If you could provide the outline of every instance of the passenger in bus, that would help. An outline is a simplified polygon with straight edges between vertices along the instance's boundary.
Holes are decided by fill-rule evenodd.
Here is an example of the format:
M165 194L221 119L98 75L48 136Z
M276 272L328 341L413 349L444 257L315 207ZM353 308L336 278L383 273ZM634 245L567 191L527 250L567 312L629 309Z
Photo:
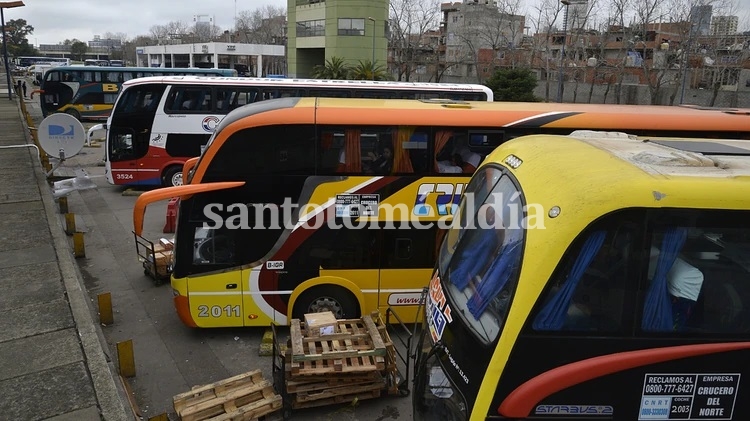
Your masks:
M674 326L675 330L680 330L685 327L691 315L700 294L704 279L704 275L699 269L691 265L679 257L677 257L667 275L667 288L672 307L672 312L674 319ZM660 251L655 247L651 247L648 278L650 280L654 278Z
M390 146L384 146L381 153L377 154L370 152L369 155L372 160L370 167L371 171L376 174L390 174L392 170L393 164L393 153Z
M463 173L472 174L476 171L481 162L481 156L478 154L469 150L469 148L465 146L460 146L454 153L454 161L455 165L460 166Z
M186 92L184 96L183 97L183 102L181 108L181 110L192 110L195 104L195 100L190 93Z
M444 160L440 161L437 161L438 173L463 173L463 169L459 166L454 164L456 163L452 160Z

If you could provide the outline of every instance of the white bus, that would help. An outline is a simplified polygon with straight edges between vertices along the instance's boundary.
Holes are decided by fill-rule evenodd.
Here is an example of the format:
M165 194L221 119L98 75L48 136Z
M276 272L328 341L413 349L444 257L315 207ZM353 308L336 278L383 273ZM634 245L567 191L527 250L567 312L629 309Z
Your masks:
M201 149L224 116L237 107L264 100L285 97L322 97L402 99L445 99L467 101L494 101L493 91L484 85L399 82L222 77L171 76L167 77L144 77L125 82L105 126L98 125L91 128L89 134L96 130L107 129L105 171L109 183L119 185L159 185L170 186L182 184L182 166L188 159L200 155Z

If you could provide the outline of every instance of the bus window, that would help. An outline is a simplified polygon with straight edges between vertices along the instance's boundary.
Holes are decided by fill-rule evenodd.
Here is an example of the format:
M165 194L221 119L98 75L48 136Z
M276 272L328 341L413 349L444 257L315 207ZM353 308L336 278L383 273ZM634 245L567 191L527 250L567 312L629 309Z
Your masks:
M211 109L211 88L181 87L173 87L167 99L167 111L181 113L193 111L206 111Z
M206 171L206 177L218 179L229 179L250 180L259 175L288 174L311 174L315 171L314 167L315 163L310 157L315 155L314 131L311 125L286 125L282 126L266 126L240 130L227 139L213 161L216 165L210 164Z
M222 87L217 89L217 95L221 101L221 105L217 100L217 110L222 111L230 111L236 108L255 102L259 100L259 90L252 88L235 87L227 88Z
M325 269L370 269L378 266L378 248L377 239L378 231L369 229L333 229L329 227L323 227L318 229L311 239L310 248L310 257L320 259L320 268Z
M100 104L104 103L104 94L100 92L90 92L83 95L74 102L80 104Z
M533 319L533 329L537 331L569 331L604 332L610 333L619 331L626 325L624 316L633 313L633 308L625 309L627 294L635 290L634 282L638 279L639 272L631 269L641 254L632 252L634 245L643 243L634 241L639 232L637 218L626 212L619 212L609 216L596 227L583 234L570 248L553 274L540 311Z
M450 280L448 291L457 308L468 309L462 316L463 320L482 343L492 343L501 332L519 274L523 233L521 217L523 205L513 181L498 169L490 167L474 176L465 191L452 227L443 241L438 262L441 273L446 274ZM496 260L490 256L499 256ZM480 266L475 262L484 262Z
M407 229L402 229L409 225L405 220L402 228L400 221L392 223L397 229L386 229L382 230L383 239L382 242L382 259L381 266L391 269L417 269L431 267L435 261L435 248L432 244L436 241L437 231L437 226L433 225L428 229L421 229L412 225Z
M136 156L132 133L127 133L123 132L116 135L111 136L109 140L110 144L109 148L110 150L110 159L115 160L135 159L138 156Z
M350 98L352 93L348 90L342 89L309 89L304 96L317 97L345 98Z
M747 256L750 249L750 229L744 221L747 216L738 211L718 211L700 210L684 212L663 210L656 212L662 221L653 232L648 253L648 285L644 292L642 328L644 332L689 332L693 334L740 333L750 333L750 260Z
M301 96L297 88L280 88L268 87L263 90L263 99L275 99L280 98Z
M104 94L103 95L103 103L106 104L115 104L118 94L116 93L106 93Z
M194 248L195 252L193 258L193 265L227 265L236 264L236 252L234 239L232 234L227 228L219 229L205 228L199 225L196 228L194 239Z
M105 72L106 82L117 83L121 83L122 81L122 76L121 72Z
M372 174L391 173L393 162L393 135L390 127L374 128L328 128L322 128L318 137L320 141L319 150L319 172L324 174L331 169L334 157L338 156L336 163L336 173L363 173ZM384 155L385 149L389 149L384 158L389 162L374 169L373 163Z

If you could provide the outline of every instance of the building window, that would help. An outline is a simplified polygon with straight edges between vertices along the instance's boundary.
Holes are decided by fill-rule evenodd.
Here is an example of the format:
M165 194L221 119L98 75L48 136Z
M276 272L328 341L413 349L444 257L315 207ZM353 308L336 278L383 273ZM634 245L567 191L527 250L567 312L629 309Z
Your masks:
M325 20L314 20L310 21L297 22L296 29L296 33L297 37L306 37L325 36Z
M365 19L343 18L339 18L338 21L338 36L364 36L365 34L364 25L365 27Z

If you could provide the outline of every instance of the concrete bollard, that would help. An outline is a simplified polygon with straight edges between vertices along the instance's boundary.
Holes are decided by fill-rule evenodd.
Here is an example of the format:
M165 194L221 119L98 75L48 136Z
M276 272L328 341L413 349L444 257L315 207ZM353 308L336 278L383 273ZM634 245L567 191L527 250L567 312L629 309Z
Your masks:
M75 258L85 258L85 253L84 240L83 233L79 232L75 232L73 235L73 242L74 254Z
M68 212L68 208L67 197L60 197L59 199L58 197L58 202L61 214L67 214Z
M97 295L99 312L100 323L104 325L109 325L113 324L113 314L111 298L111 293L102 293Z
M65 230L67 235L74 235L76 232L75 215L72 213L66 213L65 216L66 228Z
M119 373L124 377L132 377L136 376L135 369L133 347L132 340L130 340L116 343L117 348L119 368Z

